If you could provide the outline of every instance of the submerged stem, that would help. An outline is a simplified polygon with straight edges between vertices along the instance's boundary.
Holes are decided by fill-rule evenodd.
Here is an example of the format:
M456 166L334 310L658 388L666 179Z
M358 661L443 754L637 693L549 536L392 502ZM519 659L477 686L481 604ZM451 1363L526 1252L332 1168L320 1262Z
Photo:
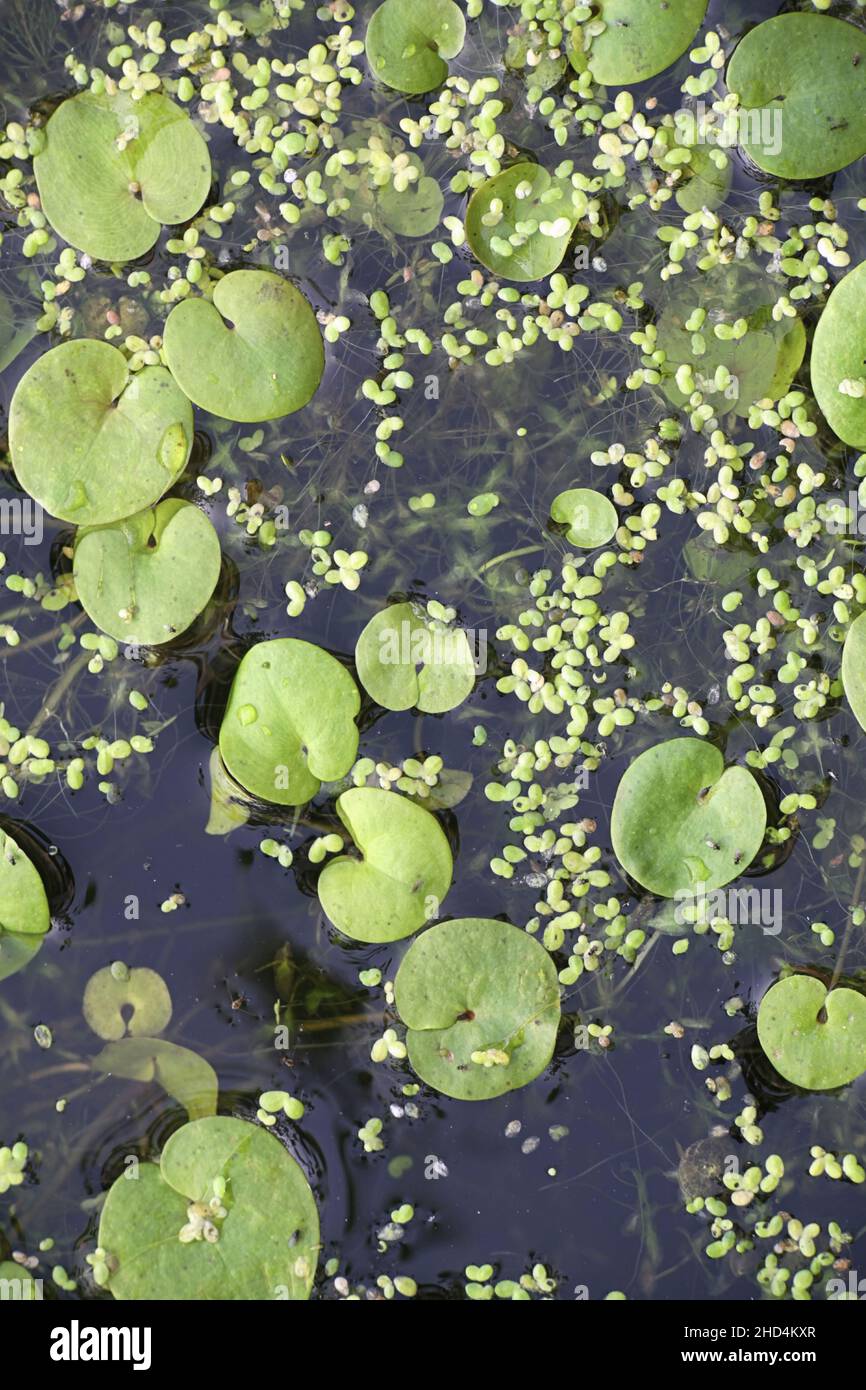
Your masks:
M860 903L860 898L866 873L866 855L864 857L858 872L844 937L837 962L833 972L828 990L828 993L836 987L841 976L844 961L849 943L851 931L853 924L853 914Z

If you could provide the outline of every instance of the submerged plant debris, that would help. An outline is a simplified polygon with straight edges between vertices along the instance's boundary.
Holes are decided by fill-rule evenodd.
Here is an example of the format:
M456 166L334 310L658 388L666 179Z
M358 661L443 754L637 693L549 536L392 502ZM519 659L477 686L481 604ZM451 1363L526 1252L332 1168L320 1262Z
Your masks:
M0 1289L6 1298L231 1300L857 1300L866 1156L866 761L866 219L866 11L860 1L678 0L187 0L0 0L0 586Z

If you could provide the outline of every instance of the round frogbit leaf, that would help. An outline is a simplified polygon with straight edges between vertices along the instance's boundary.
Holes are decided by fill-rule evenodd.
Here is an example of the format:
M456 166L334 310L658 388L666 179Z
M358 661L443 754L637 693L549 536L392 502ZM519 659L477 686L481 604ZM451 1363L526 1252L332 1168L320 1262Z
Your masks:
M220 751L229 774L249 792L264 800L290 806L306 804L319 790L322 782L336 781L350 770L357 753L358 731L354 721L360 709L360 694L351 676L333 656L314 645L297 639L277 639L259 643L245 654L235 675L219 736Z
M19 382L11 403L9 433L13 467L20 483L50 514L78 525L100 525L129 516L156 502L184 472L193 441L193 417L190 404L166 368L151 365L131 375L122 352L108 343L86 338L56 346L37 360Z
M686 282L675 287L658 321L658 347L666 353L662 385L667 398L678 407L686 406L694 390L699 390L720 414L730 411L744 418L757 400L776 401L787 392L805 354L806 334L799 316L774 319L772 311L776 299L772 282L743 263L738 263L693 277L679 277Z
M165 643L186 630L209 603L219 577L221 561L219 538L207 516L194 505L175 497L112 525L81 530L76 541L73 570L77 594L88 615L105 632L119 640L149 646Z
M551 505L551 519L557 523L567 525L566 539L573 545L589 549L606 544L615 534L620 521L615 507L605 495L593 489L573 488L558 494Z
M151 1037L162 1032L170 1021L172 1014L171 998L164 980L156 971L145 967L128 968L120 961L99 970L88 979L83 998L84 1017L92 1030L105 1040L117 1041L126 1035ZM132 1010L130 1017L123 1011Z
M349 789L337 800L337 811L362 857L340 856L327 864L318 881L319 900L328 918L340 931L356 940L368 942L390 942L409 936L438 913L451 884L453 863L448 840L433 814L396 792L366 787Z
M452 0L385 0L371 16L366 35L366 56L374 76L391 88L409 95L423 94L441 85L449 75L448 60L458 55L465 41L465 19L462 9Z
M466 237L471 250L478 260L498 277L509 280L527 281L540 279L554 272L563 259L578 220L586 209L586 196L573 189L570 180L554 178L540 165L522 161L498 173L477 188L468 202L465 220Z
M457 919L432 926L411 945L397 973L394 990L397 1009L408 1030L406 1040L410 1063L422 1080L444 1094L462 1100L487 1100L528 1084L545 1069L553 1053L560 1017L560 992L555 965L546 949L528 933L507 923L482 919Z
M228 273L215 285L212 301L199 297L184 299L172 309L165 326L164 345L167 362L180 387L195 404L215 416L241 422L256 422L278 418L303 408L316 392L324 370L324 346L315 313L303 294L289 282L271 271L243 269Z
M23 968L36 955L51 924L50 907L40 874L28 856L10 834L0 829L0 981Z
M866 730L866 613L861 613L852 624L845 639L842 656L842 681L846 697L857 721L861 728Z
M727 67L727 88L738 96L739 143L758 167L780 178L813 179L837 171L866 153L866 37L859 27L826 15L798 12L778 15L751 28L740 41Z
M596 83L619 87L628 86L645 80L662 72L679 58L693 41L703 21L708 0L597 0L594 11L605 26L602 34L594 35L586 49L573 44L569 51L570 61L579 73L588 67Z
M778 981L764 995L759 1008L757 1025L759 1042L773 1066L790 1083L807 1090L827 1090L846 1085L866 1070L866 999L860 992L840 986L829 992L820 980L811 975L795 974Z
M441 713L457 707L472 691L475 679L473 653L465 631L418 614L411 602L389 606L373 617L359 636L355 653L358 674L366 691L380 706L393 711L417 708L426 713Z
M830 294L816 327L811 350L811 381L816 400L830 427L843 442L859 449L866 449L866 261L857 266L841 279Z
M207 144L186 112L161 93L148 93L137 100L124 91L97 94L87 90L64 101L47 122L44 147L34 160L34 170L43 211L54 230L74 247L97 259L118 262L140 257L154 246L163 224L180 224L192 218L204 203L211 184L211 167Z
M721 887L744 873L760 849L766 826L766 811L763 796L751 772L739 766L725 767L723 755L715 746L695 737L669 739L648 749L633 760L621 778L614 801L611 818L612 845L623 870L645 888L661 897L690 896L701 884L706 891Z
M212 1066L195 1052L159 1037L122 1037L108 1044L93 1060L94 1069L106 1074L147 1083L156 1082L171 1096L186 1108L190 1121L216 1113L218 1096L218 1078Z
M219 1115L193 1120L170 1136L158 1164L142 1163L134 1182L123 1173L108 1192L101 1216L98 1243L106 1253L112 1295L121 1300L221 1301L226 1300L304 1300L309 1297L318 1260L319 1224L314 1197L302 1169L274 1135L244 1120Z

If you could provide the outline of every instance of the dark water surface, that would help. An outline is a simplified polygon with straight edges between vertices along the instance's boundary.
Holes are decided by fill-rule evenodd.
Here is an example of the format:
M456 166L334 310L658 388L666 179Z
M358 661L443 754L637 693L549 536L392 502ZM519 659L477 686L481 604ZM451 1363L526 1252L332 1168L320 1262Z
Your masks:
M95 1237L99 1198L131 1154L152 1154L184 1114L158 1087L94 1075L88 1063L100 1046L80 1014L84 985L93 972L118 958L162 973L175 1003L167 1038L203 1054L218 1071L223 1109L252 1117L260 1090L286 1088L306 1102L306 1117L284 1135L309 1173L319 1203L325 1249L350 1281L371 1285L379 1273L410 1273L428 1296L458 1294L467 1262L496 1262L500 1277L516 1278L538 1260L559 1279L558 1297L622 1290L631 1298L758 1298L755 1257L706 1260L704 1219L686 1216L674 1174L682 1150L737 1114L746 1088L763 1095L761 1151L730 1141L744 1160L781 1152L796 1180L787 1205L804 1219L836 1219L856 1234L864 1225L859 1189L805 1177L810 1142L862 1153L866 1138L862 1081L836 1096L795 1096L748 1070L720 1112L688 1057L691 1043L739 1038L747 1061L756 1057L755 1031L720 1007L735 993L755 1005L784 958L807 958L812 919L842 928L853 874L811 847L814 826L760 886L782 889L785 917L779 938L741 927L729 965L706 939L677 959L662 935L639 965L583 976L564 1008L615 1025L615 1046L605 1054L574 1050L567 1027L549 1072L513 1096L469 1106L422 1090L409 1116L401 1089L411 1075L370 1063L370 1045L383 1029L384 995L359 986L357 971L375 965L391 980L405 948L351 944L323 921L304 854L285 872L256 849L265 834L289 839L291 819L243 825L226 838L204 834L210 803L208 764L232 663L253 639L292 635L318 642L349 663L359 629L390 594L430 595L456 606L465 625L489 634L492 667L465 705L444 718L375 712L366 705L360 754L396 761L421 749L473 774L473 791L444 821L455 849L455 878L446 913L529 920L538 890L493 876L488 862L509 839L506 810L483 796L505 738L532 740L557 731L557 719L529 717L514 697L497 694L497 628L528 605L518 566L559 565L564 543L545 528L550 498L567 485L594 484L589 452L619 439L632 448L669 409L643 393L592 404L600 378L638 364L624 332L612 343L582 336L569 356L542 341L509 368L449 371L443 351L409 362L417 383L403 404L402 470L375 465L375 412L355 393L376 364L377 329L364 296L385 286L402 322L434 329L470 267L468 254L430 276L418 271L429 242L359 235L343 271L326 263L314 228L290 240L290 271L319 310L341 308L354 328L328 355L327 374L312 405L268 426L252 455L238 445L255 427L220 424L197 411L198 451L179 493L194 497L196 472L220 473L227 486L254 478L289 506L290 531L266 552L214 507L226 557L225 602L210 634L159 657L153 676L123 655L100 676L82 675L41 731L54 745L97 728L111 738L130 731L129 688L147 689L162 729L151 757L132 760L110 807L91 780L73 797L60 777L26 789L15 812L61 853L75 882L71 903L32 965L0 986L0 1144L24 1137L36 1159L29 1182L0 1204L0 1240L31 1253L46 1235L56 1239L55 1259L80 1278L80 1297L97 1297L83 1260ZM682 547L697 533L693 519L664 513L643 565L613 575L605 610L626 609L639 636L628 692L647 696L669 680L703 701L708 718L728 727L730 756L742 756L758 732L731 721L718 599L726 589L694 579ZM51 0L0 3L0 91L7 121L71 88L62 64L72 27ZM20 623L21 649L0 648L5 717L26 729L62 670L52 629L79 610L53 615L32 610ZM297 621L285 617L284 582L304 574L297 529L328 525L338 547L367 549L371 559L356 595L325 587ZM821 814L837 817L849 835L862 830L863 738L846 708L835 711L815 755L830 792ZM667 713L615 734L573 817L591 816L620 900L630 901L610 851L609 810L626 762L650 742L678 732ZM621 223L594 289L653 279L664 255L650 222ZM0 256L0 286L24 322L39 310L39 264L21 258L22 233L8 216ZM274 960L287 945L294 973L292 1049L273 1049ZM4 537L8 571L47 572L68 529L47 519L41 547ZM837 175L834 188L855 264L866 248L855 173ZM119 21L141 23L158 12L169 32L185 33L208 17L200 5L131 6ZM376 113L395 128L406 103L364 85L346 96L347 116ZM489 71L507 16L495 11L485 20L488 53L470 47L451 71ZM0 430L17 380L51 342L38 333L2 376ZM105 62L99 10L73 25L77 55ZM514 114L515 139L552 163L558 156L548 131ZM242 250L252 198L215 251L225 264L251 263ZM402 1201L417 1209L399 1245L380 1253L376 1235ZM82 335L88 299L119 291L109 272L92 271L74 295ZM710 5L731 32L776 11L773 5ZM704 478L703 441L686 432L674 472ZM754 210L761 185L738 163L731 211ZM364 1156L356 1132L371 1115L384 1117L385 1153ZM209 127L216 169L244 166L225 133ZM307 49L314 6L272 50ZM686 59L656 84L660 102L675 110ZM466 516L467 501L495 489L502 505L480 523ZM780 532L770 557L777 577L796 566L794 547ZM801 219L812 189L785 192L783 226ZM437 143L421 151L444 183L454 165ZM431 489L437 510L415 516L406 500ZM51 1027L54 1046L41 1051L32 1034L37 1023ZM681 1043L661 1031L674 1018L692 1027ZM440 399L425 399L424 374L439 376ZM177 890L187 903L166 915L159 904ZM491 559L532 547L534 552L484 568ZM130 894L140 900L139 920L124 916ZM361 502L370 513L364 530L351 517ZM1 495L17 496L7 463ZM479 722L490 736L482 748L471 741ZM168 264L163 238L152 261Z

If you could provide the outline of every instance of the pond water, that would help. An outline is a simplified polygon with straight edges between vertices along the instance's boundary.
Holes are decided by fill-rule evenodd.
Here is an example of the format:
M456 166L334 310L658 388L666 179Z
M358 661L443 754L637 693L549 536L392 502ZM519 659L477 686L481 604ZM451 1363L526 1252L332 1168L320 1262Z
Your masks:
M412 1276L422 1297L463 1297L466 1264L491 1262L505 1279L544 1265L560 1298L759 1299L755 1253L708 1260L706 1218L686 1214L676 1173L683 1151L720 1125L742 1166L776 1152L786 1159L785 1207L808 1221L837 1220L855 1239L847 1253L856 1268L866 1227L856 1187L807 1177L809 1145L862 1154L866 1146L863 1080L840 1092L801 1094L775 1076L757 1046L753 1011L783 961L816 963L815 920L842 934L857 872L848 865L851 837L864 832L862 734L843 700L812 720L781 716L765 730L736 714L726 692L723 593L745 588L751 615L762 563L799 595L798 548L773 517L764 557L737 541L687 548L699 535L693 514L665 510L639 564L619 565L606 581L605 612L626 611L637 640L604 690L646 700L669 682L698 701L729 761L767 743L777 727L795 722L799 772L766 770L768 793L814 790L836 834L825 846L813 811L772 865L742 883L780 892L780 932L741 925L727 957L705 936L673 956L671 935L659 931L631 966L615 955L565 989L563 1026L553 1063L533 1084L500 1099L468 1105L423 1089L407 1101L408 1068L370 1062L371 1044L394 1019L383 992L359 984L359 971L376 967L391 981L406 945L364 946L336 933L321 912L303 847L312 831L267 807L226 835L208 834L211 755L234 664L254 640L292 635L320 644L350 666L359 629L391 596L439 598L486 644L488 666L467 702L445 716L385 712L365 699L359 755L395 762L423 752L472 775L470 793L442 818L456 861L444 916L500 917L522 926L536 914L540 855L504 880L489 865L510 841L508 806L486 798L506 739L531 744L563 727L495 687L515 654L495 633L528 607L527 572L560 566L568 544L548 523L551 498L569 486L607 486L589 455L620 441L632 449L674 410L659 392L621 389L640 354L623 334L583 334L570 354L541 339L511 366L450 365L441 344L442 314L473 265L467 250L440 266L429 243L357 225L343 265L329 264L320 246L334 219L292 231L286 269L320 313L345 313L352 329L327 349L326 375L313 402L299 413L256 428L196 413L196 452L176 494L202 502L195 475L222 476L223 492L208 509L222 541L225 572L209 623L162 652L122 651L102 672L64 681L80 649L60 649L61 624L91 630L77 605L55 614L7 595L21 644L0 649L4 717L27 730L52 692L41 732L59 756L93 732L113 740L131 731L130 689L144 690L151 705L135 726L154 735L154 753L129 760L108 799L93 773L74 795L61 774L28 783L9 810L68 865L67 902L33 963L0 984L0 1143L28 1142L28 1181L0 1200L0 1257L55 1239L40 1268L61 1264L79 1283L60 1298L108 1298L88 1277L101 1197L132 1155L151 1156L186 1116L159 1087L96 1074L90 1063L102 1044L84 1022L80 1002L89 977L115 959L161 973L175 1007L167 1038L206 1057L220 1077L220 1110L253 1119L260 1091L286 1088L307 1106L303 1121L279 1130L311 1179L324 1232L317 1298L338 1296L323 1267L332 1258L351 1285L372 1289L379 1274ZM71 47L86 65L105 64L110 25L161 19L167 36L186 34L212 17L205 4L80 5L72 18L51 0L1 0L0 97L6 122L47 110L73 87L63 61ZM369 294L385 288L400 323L424 326L435 347L410 361L416 384L401 401L403 468L387 468L374 455L377 412L358 387L382 367ZM620 775L639 751L682 730L665 707L604 738L604 757L564 819L592 818L602 863L625 911L640 907L640 890L625 880L611 850L610 811ZM547 127L526 111L520 78L504 72L501 56L517 12L488 5L451 73L499 75L513 106L499 125L514 146L550 164L567 154L589 169L593 142L557 150ZM2 374L0 429L18 380L59 335L33 329L56 253L25 258L14 212L4 210L0 286L25 340ZM832 193L855 265L866 251L856 167L807 187L781 186L737 157L723 215L733 224L771 187L786 228L809 220L808 198ZM660 310L669 291L658 275L667 258L648 213L619 206L617 225L585 279L595 300L641 279L645 301ZM358 590L323 584L298 618L286 617L285 581L312 578L300 529L328 529L340 547L369 553ZM70 291L74 335L102 334L107 305L160 331L145 293L98 264ZM254 193L207 251L221 268L275 264ZM41 543L5 536L6 571L32 576L62 566L69 527L46 516ZM390 128L423 106L367 81L344 92L341 129L373 117ZM287 525L267 549L225 513L227 488L284 509ZM719 1105L690 1059L691 1046L732 1042L731 1099ZM269 38L271 57L305 53L319 27L311 2ZM706 491L706 442L686 426L669 475ZM843 452L821 431L796 456L827 469L827 489L847 487ZM735 35L777 7L712 1L706 22ZM633 92L675 111L686 60ZM207 126L216 180L245 162L226 129ZM764 1144L752 1149L732 1125L748 1093L756 1097ZM419 152L445 189L456 156L433 139ZM612 1047L574 1046L575 1022L613 1024ZM160 285L177 260L164 235L142 263ZM383 1118L384 1151L365 1155L357 1132L371 1116ZM258 851L267 835L293 846L296 863L287 871ZM392 1211L407 1201L416 1209L400 1240L380 1241ZM768 449L772 432L736 422L732 437ZM500 504L483 518L467 513L469 500L494 491ZM281 998L290 1046L274 1048L274 1006ZM334 800L323 792L309 811L333 828ZM2 497L21 498L5 454ZM464 198L447 192L445 214L462 214ZM429 491L437 498L432 512L407 505ZM849 946L848 971L864 963L858 940ZM50 1049L33 1037L38 1024L51 1029ZM729 1017L722 1005L736 995L745 1010ZM173 892L184 899L174 912L160 909ZM858 563L856 539L840 562Z

